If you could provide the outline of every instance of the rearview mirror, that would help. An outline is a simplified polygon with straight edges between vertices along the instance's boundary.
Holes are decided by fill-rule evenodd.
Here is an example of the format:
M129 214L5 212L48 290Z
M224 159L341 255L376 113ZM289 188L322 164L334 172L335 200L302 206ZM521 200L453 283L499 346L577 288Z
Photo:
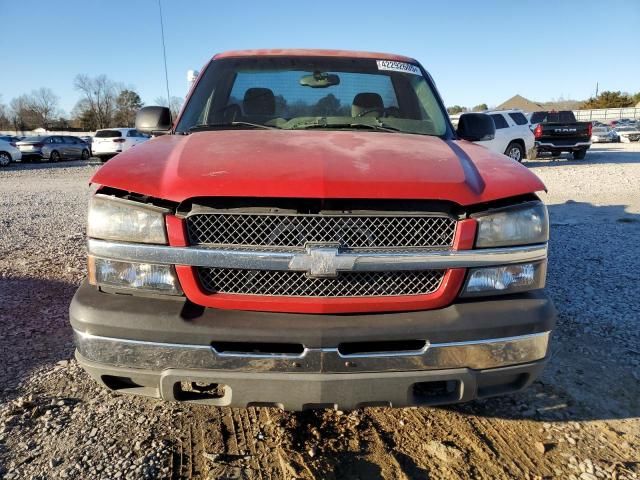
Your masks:
M482 113L465 113L460 116L457 129L457 135L462 139L470 141L486 141L494 139L495 135L495 125L493 120L489 115Z
M325 88L331 86L340 85L340 79L338 75L334 74L330 74L317 71L312 74L301 76L299 83L301 86L305 86L313 88Z
M172 128L171 113L169 108L160 106L149 106L142 108L137 112L135 126L138 131L149 134L161 134L169 132Z

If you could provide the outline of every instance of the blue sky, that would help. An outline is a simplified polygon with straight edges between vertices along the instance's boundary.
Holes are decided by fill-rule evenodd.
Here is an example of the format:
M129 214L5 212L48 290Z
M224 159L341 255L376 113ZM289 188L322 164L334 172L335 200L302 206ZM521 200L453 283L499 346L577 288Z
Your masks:
M187 89L186 73L189 68L200 69L214 53L232 49L293 47L354 49L398 53L417 58L433 76L446 104L470 106L484 102L495 105L517 93L534 100L546 101L561 97L581 99L593 94L597 80L601 90L640 91L640 62L635 54L640 43L640 0L527 2L515 1L346 1L195 1L163 0L170 88L172 95L183 95ZM147 104L165 93L157 0L21 0L0 0L3 33L0 37L0 96L6 105L14 97L45 85L60 95L60 106L68 113L79 97L72 84L76 73L101 74L135 88Z

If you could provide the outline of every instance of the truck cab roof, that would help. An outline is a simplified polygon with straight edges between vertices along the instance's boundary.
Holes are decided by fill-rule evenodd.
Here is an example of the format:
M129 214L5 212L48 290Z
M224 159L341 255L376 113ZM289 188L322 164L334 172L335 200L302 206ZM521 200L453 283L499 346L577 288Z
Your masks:
M212 60L216 60L225 58L262 56L263 57L297 57L301 56L312 57L328 57L351 58L364 58L416 63L416 60L410 57L394 54L375 52L322 49L248 49L246 50L236 50L219 53L213 56Z

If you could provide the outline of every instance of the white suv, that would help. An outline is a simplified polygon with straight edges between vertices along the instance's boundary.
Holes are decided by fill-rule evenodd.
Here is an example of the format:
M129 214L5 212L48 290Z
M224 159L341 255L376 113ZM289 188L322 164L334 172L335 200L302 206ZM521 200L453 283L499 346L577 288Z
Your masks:
M498 153L502 153L519 162L528 157L530 150L534 149L535 141L534 136L529 127L529 121L523 112L519 110L495 110L483 112L492 118L496 127L495 136L492 140L473 142Z
M93 138L91 146L93 156L99 157L103 162L119 153L127 150L142 142L146 141L149 137L139 132L133 128L112 128L106 129L98 130Z

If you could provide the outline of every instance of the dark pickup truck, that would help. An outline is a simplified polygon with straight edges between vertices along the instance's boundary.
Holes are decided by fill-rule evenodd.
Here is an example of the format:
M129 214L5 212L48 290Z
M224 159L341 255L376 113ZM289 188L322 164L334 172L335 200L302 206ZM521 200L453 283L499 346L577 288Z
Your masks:
M564 152L571 152L575 160L584 159L587 151L591 145L592 122L577 122L572 111L539 111L532 114L530 120L535 139L535 156L546 153L557 156Z

